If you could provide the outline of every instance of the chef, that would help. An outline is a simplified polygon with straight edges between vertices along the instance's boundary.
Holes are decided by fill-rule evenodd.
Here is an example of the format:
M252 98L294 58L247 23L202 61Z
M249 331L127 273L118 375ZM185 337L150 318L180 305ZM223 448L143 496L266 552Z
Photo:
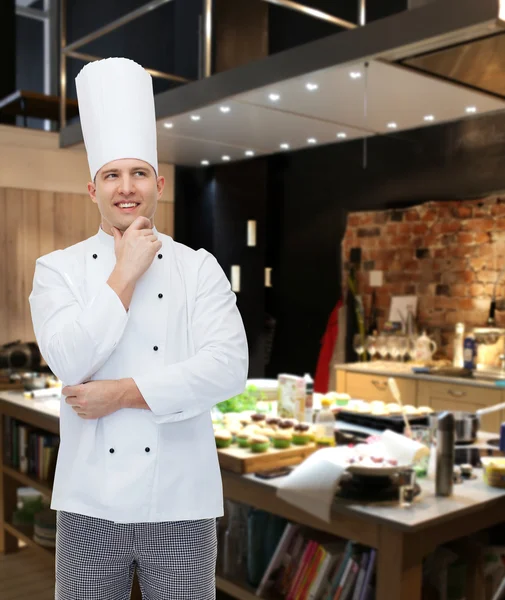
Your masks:
M214 257L203 249L195 251L158 232L153 221L165 182L158 172L155 111L151 76L140 66L124 58L110 58L85 65L76 79L81 124L91 175L88 191L102 218L98 234L64 250L57 250L37 260L30 303L36 340L49 367L63 382L60 425L61 438L51 505L57 511L56 600L121 600L129 598L135 568L145 600L206 600L215 598L216 518L223 514L222 488L210 412L213 405L244 391L248 368L248 350L243 324L227 278Z

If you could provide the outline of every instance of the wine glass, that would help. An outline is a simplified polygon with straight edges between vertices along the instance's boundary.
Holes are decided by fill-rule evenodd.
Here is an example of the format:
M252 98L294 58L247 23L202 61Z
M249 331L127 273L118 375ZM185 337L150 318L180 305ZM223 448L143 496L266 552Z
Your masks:
M363 355L365 348L363 337L361 334L355 334L353 337L353 348L359 358Z
M392 335L388 337L387 344L387 348L392 359L394 361L398 360L398 359L400 352L399 353L398 339L397 337Z
M407 336L399 336L397 340L397 343L399 352L400 360L405 363L406 359L406 358L409 353L409 340Z
M377 340L376 336L372 335L368 335L365 342L366 349L370 356L372 361L377 352L378 352L377 345Z
M376 344L378 353L383 361L384 360L385 360L388 354L388 348L387 343L388 339L386 335L381 334L377 338L377 342Z

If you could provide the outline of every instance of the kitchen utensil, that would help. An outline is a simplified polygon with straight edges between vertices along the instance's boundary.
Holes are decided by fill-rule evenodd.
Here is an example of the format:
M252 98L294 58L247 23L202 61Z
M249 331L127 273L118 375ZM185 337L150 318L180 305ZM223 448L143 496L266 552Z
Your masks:
M405 434L409 437L411 437L411 432L410 425L405 413L401 398L401 395L397 385L395 379L390 377L388 380L388 385L391 392L395 400L400 406L402 410L402 415L404 420L405 426Z
M500 410L505 408L505 403L501 403L478 410L474 413L462 411L453 411L455 422L455 444L470 444L476 441L480 425L480 420L481 416ZM436 431L439 416L436 413L429 416L431 427Z
M451 496L453 488L453 475L455 455L455 422L454 415L450 412L446 411L438 416L437 429L436 462L435 492L437 496Z

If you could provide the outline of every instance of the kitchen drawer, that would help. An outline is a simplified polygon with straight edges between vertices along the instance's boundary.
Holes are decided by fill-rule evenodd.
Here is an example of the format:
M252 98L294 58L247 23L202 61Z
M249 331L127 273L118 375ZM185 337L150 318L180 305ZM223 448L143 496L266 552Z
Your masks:
M388 376L362 374L360 373L346 372L346 392L354 399L362 399L370 401L375 400L381 400L385 402L394 402L394 400L388 386ZM416 380L403 378L396 378L396 382L400 391L403 404L416 405L416 392L417 384Z
M433 383L423 381L418 383L418 399L419 405L425 405L430 406L436 411L444 411L442 410L476 412L476 410L494 405L502 402L502 394L500 390L496 390L460 384ZM498 433L503 416L502 410L482 417L480 430L494 433Z

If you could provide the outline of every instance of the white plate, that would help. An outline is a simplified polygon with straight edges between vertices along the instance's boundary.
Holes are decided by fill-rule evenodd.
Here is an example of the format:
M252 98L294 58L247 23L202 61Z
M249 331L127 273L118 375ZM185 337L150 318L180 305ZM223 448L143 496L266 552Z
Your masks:
M347 468L348 472L359 475L371 476L380 477L392 475L400 471L407 469L412 468L412 465L402 465L390 466L386 467L380 466L376 467L362 466L358 464L350 464Z

